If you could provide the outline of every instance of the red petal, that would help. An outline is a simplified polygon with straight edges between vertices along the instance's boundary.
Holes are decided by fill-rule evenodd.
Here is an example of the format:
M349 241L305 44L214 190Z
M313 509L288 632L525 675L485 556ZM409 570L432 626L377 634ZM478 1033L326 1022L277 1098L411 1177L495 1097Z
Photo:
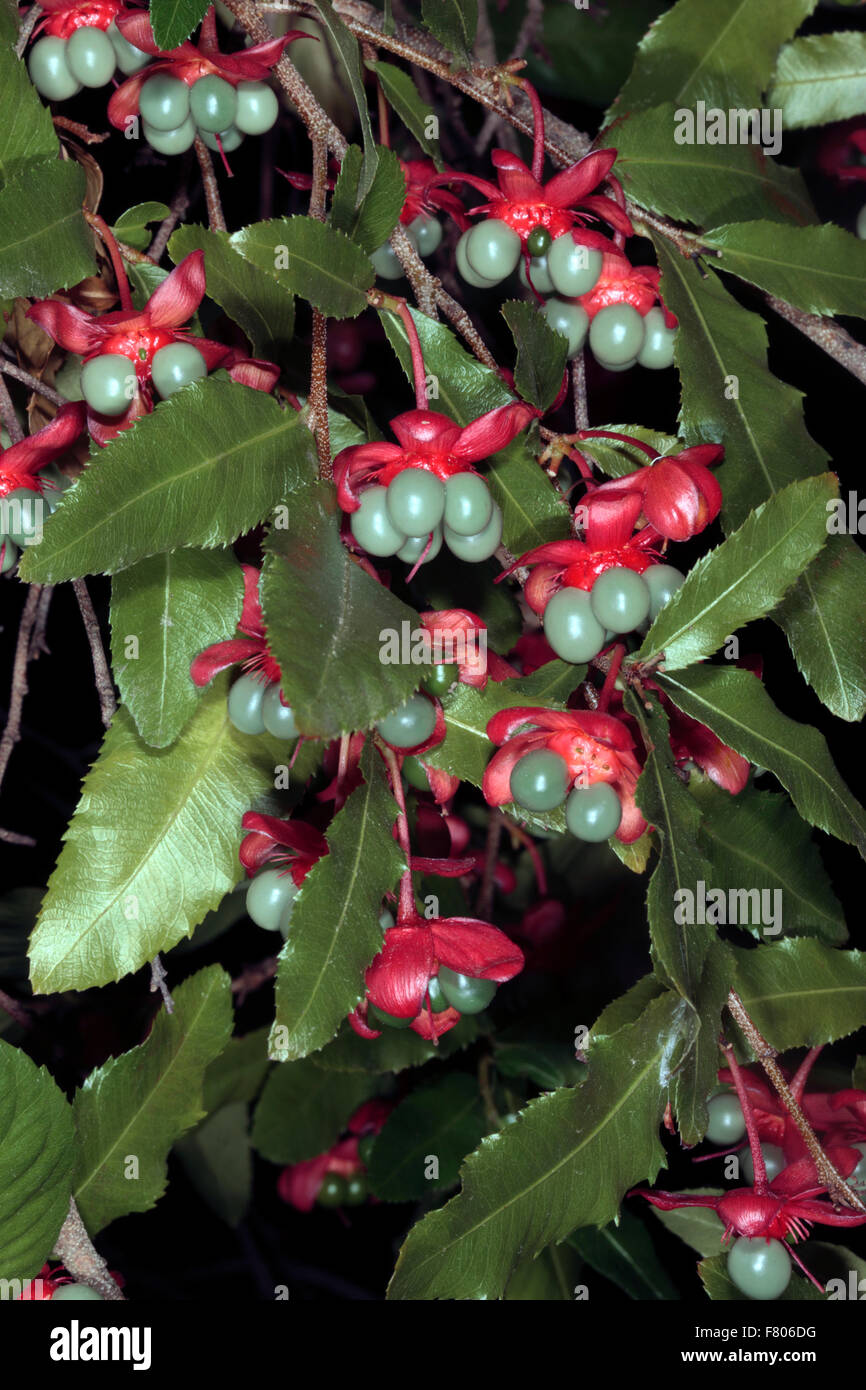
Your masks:
M450 451L463 462L472 463L491 456L507 446L515 437L540 412L523 402L516 402L497 408L474 420L460 432L459 438Z
M220 54L217 63L224 73L235 80L263 80L267 78L287 45L301 38L316 38L304 31L289 31L286 35L251 47L230 55Z
M54 418L37 433L13 445L0 454L4 471L10 469L34 472L64 453L81 433L85 426L86 410L83 402L69 402L60 408Z
M209 373L224 365L234 350L227 347L223 344L186 332L179 332L175 334L176 340L188 343L196 348L204 358Z
M699 521L701 496L687 469L683 468L672 458L667 458L652 466L644 501L644 511L649 521L663 536L676 541L687 540L703 528Z
M275 844L290 849L298 855L307 859L316 860L329 852L326 837L317 829L300 820L285 819L251 811L244 814L241 824L244 830L260 835L266 836Z
M506 746L496 752L485 770L482 785L482 792L488 804L492 806L498 806L510 803L513 799L510 787L510 777L516 762L527 753L545 745L548 737L546 731L540 730L531 734L518 736L508 742Z
M190 674L193 681L197 686L202 687L210 683L217 674L228 667L258 654L261 649L260 641L252 639L232 639L209 646L195 657L190 666Z
M58 300L44 300L31 306L26 316L34 321L62 347L71 352L86 356L98 349L106 335L103 327L92 316L77 308Z
M634 236L634 229L630 219L625 211L612 199L603 195L585 198L580 200L581 211L588 212L602 218L617 231L626 236Z
M624 487L619 493L613 489L607 494L604 490L605 484L588 497L583 505L587 508L587 522L585 528L586 541L592 551L624 546L630 538L644 504L643 490Z
M155 43L150 17L148 13L135 12L117 16L116 26L126 40L131 44L152 56L159 56L165 53ZM154 70L150 66L146 71L150 76Z
M457 440L461 435L461 429L452 419L443 413L426 410L415 409L402 413L391 420L391 429L404 450L426 454L451 452Z
M366 972L367 997L376 1007L393 1016L401 1018L415 1018L420 1011L434 964L433 934L428 927L401 926L386 930L383 947Z
M241 616L238 623L239 630L264 642L265 630L258 590L260 571L252 565L242 565L244 589L244 597Z
M367 1040L377 1039L382 1036L382 1032L371 1027L367 1024L365 1015L366 1011L366 1005L362 1005L357 1008L348 1015L348 1020L352 1028L357 1035ZM362 1015L362 1008L365 1010Z
M486 922L468 918L451 918L432 921L431 925L436 959L441 965L472 978L487 979L501 983L511 979L522 970L524 962L523 952L504 932Z
M149 299L145 311L151 327L174 329L182 327L192 316L198 308L206 292L205 260L203 251L197 250L192 252L177 265Z
M280 368L275 364L262 359L241 358L228 368L229 375L233 380L250 388L270 393L274 390L280 375Z
M438 1013L431 1013L429 1009L425 1007L411 1025L411 1030L426 1040L431 1041L441 1036L455 1026L460 1020L461 1016L456 1009L450 1007Z
M107 115L110 122L116 129L124 130L129 118L138 115L141 89L145 81L159 71L171 72L170 64L159 63L149 66L126 80L114 91L108 103Z
M574 164L554 175L544 187L543 199L552 205L561 208L571 208L584 203L586 197L605 180L616 160L617 153L613 148L592 152Z
M300 1211L309 1211L313 1209L330 1161L330 1156L327 1152L308 1160L303 1161L283 1170L277 1182L277 1191L280 1198Z
M539 202L552 202L549 192L550 186L544 187L536 180L527 165L517 155L502 149L494 149L491 153L491 160L497 171L499 189L507 200L514 203Z

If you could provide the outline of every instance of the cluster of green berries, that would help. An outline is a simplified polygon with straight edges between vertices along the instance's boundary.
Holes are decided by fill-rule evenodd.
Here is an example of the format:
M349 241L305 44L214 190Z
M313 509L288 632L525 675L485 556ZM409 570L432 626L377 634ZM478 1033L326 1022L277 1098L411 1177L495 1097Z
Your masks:
M536 749L526 754L516 762L511 772L510 787L514 803L532 812L548 812L565 804L566 825L575 838L592 843L601 843L617 833L622 819L622 805L615 789L607 783L600 781L588 786L574 786L569 792L569 786L572 780L568 765L561 755L549 749Z
M238 731L245 734L258 735L266 732L278 739L289 740L299 737L293 710L283 703L278 682L265 680L259 673L246 673L238 678L231 687L228 698L228 718Z
M428 546L425 563L435 558L444 543L459 560L478 562L489 559L500 545L503 520L501 510L491 496L486 483L478 474L467 472L454 473L444 483L429 469L409 466L397 474L387 487L379 484L367 488L362 495L359 509L351 514L350 524L353 537L369 554L381 557L394 555L412 565L416 564Z
M433 255L441 243L443 234L441 223L437 219L422 214L403 228L420 257L424 258ZM388 241L374 251L370 257L378 277L390 280L399 279L404 273L402 265Z
M53 512L57 507L62 491L71 486L72 480L65 475L53 464L39 472L42 481L51 483L43 493L34 490L22 488L13 490L0 499L0 574L6 574L16 566L21 549L34 543L40 539L45 517Z
M366 1175L363 1171L359 1170L346 1177L335 1172L326 1172L316 1198L319 1206L329 1209L360 1206L366 1202L369 1191ZM359 1140L359 1157L362 1147L370 1140L376 1139L374 1134ZM370 1143L368 1150L373 1147Z
M531 232L526 247L530 257L528 279L521 238L505 221L490 218L464 233L457 244L456 257L458 270L465 281L474 287L491 288L506 278L518 267L522 284L548 296L543 312L550 327L568 340L568 358L576 356L587 342L598 363L610 370L623 371L637 364L652 369L663 369L673 364L675 330L666 327L663 309L654 306L643 316L632 304L622 303L602 307L592 318L577 300L593 291L602 273L603 257L600 251L575 243L571 231L552 239L548 230L540 225Z
M143 134L153 149L165 155L182 154L192 146L197 133L211 150L229 153L241 144L245 135L261 135L276 123L279 108L277 98L272 88L263 82L241 81L236 86L216 74L203 75L190 86L170 73L158 72L144 82L140 92L139 103Z
M39 39L32 48L28 60L28 69L31 81L41 95L51 101L63 101L75 96L84 88L101 88L111 81L117 68L126 76L136 74L151 61L150 56L129 43L112 22L106 30L93 26L81 26L67 39L56 36L47 36Z
M544 634L555 653L563 660L577 664L592 661L614 635L627 634L646 627L684 582L684 575L672 565L651 565L642 576L626 566L611 567L600 574L589 592L569 585L557 591L548 602L543 615Z
M93 412L110 417L119 417L127 412L138 391L138 381L134 359L121 353L102 353L86 361L81 368L80 387L83 398ZM208 368L204 356L191 342L175 341L155 351L150 368L150 379L159 396L165 400L190 383L208 376Z

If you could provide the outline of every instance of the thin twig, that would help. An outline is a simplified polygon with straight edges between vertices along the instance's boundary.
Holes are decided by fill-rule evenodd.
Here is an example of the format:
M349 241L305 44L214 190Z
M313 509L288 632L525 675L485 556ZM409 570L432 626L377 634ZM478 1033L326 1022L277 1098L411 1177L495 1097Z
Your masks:
M586 372L585 350L581 349L577 356L572 362L572 391L574 411L575 430L589 429Z
M190 206L190 196L185 179L176 193L170 205L169 212L167 216L160 225L149 247L147 253L151 260L157 262L161 259L170 238L176 226L183 220Z
M107 730L117 709L117 704L111 674L103 646L98 620L84 578L71 581L78 602L91 650L95 681L100 704L103 725Z
M52 403L59 407L67 403L67 398L13 362L3 357L0 361L0 374L11 377Z
M32 32L42 13L40 4L34 4L22 19L18 38L13 51L18 58L22 57Z
M48 585L42 588L37 609L36 619L33 629L29 647L28 660L35 660L42 654L49 654L49 649L45 636L49 611L54 591L54 586Z
M212 231L226 231L227 227L222 208L217 180L210 154L200 135L196 135L194 146L201 171L209 222L209 226Z
M0 417L5 425L12 443L21 442L25 436L2 374L0 374Z
M486 920L489 916L492 909L495 881L495 871L504 819L498 810L492 810L488 822L484 868L475 909L479 919Z
M232 980L231 987L232 993L237 995L238 1006L242 1005L247 996L256 989L276 975L278 966L278 956L272 956L255 965L245 967L241 974Z
M160 992L167 1013L171 1015L174 1011L174 1003L166 982L167 976L161 957L158 953L151 963L151 971L150 992Z
M75 1203L74 1198L70 1198L70 1208L56 1241L54 1253L76 1282L84 1284L93 1289L109 1301L125 1301L123 1293L111 1275L105 1261L94 1248Z
M866 348L833 319L805 312L766 293L763 297L769 308L795 327L860 381L866 385Z
M35 838L18 832L10 831L0 827L0 840L5 842L23 847L27 847L31 848L36 846L37 842Z
M30 656L32 634L37 618L40 596L42 592L41 586L33 585L29 590L19 627L14 660L11 690L7 720L0 743L0 784L4 777L12 751L21 736L21 720L23 704L28 688L27 667Z
M311 379L309 398L308 427L314 433L319 464L318 473L320 479L330 481L333 477L330 443L327 391L327 317L319 308L314 306L312 312L312 334ZM311 133L313 156L313 171L309 209L309 215L321 223L326 220L327 155L328 150L325 138Z

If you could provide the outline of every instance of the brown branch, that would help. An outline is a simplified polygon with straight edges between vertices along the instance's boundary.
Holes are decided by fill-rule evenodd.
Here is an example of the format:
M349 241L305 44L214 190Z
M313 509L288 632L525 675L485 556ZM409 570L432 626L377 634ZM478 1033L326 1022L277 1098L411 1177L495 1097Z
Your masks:
M23 847L35 847L37 843L35 838L18 832L10 831L0 827L0 840L5 842Z
M312 336L311 377L307 423L315 438L319 464L318 477L329 482L333 478L328 413L327 384L327 316L315 305L312 311ZM309 208L309 215L323 224L326 220L327 159L328 149L326 140L317 134L311 134L313 154L313 170Z
M49 649L45 635L49 610L54 591L53 586L43 586L39 600L36 618L31 638L28 659L33 660L38 659L39 655L49 653Z
M273 956L251 966L245 967L241 974L232 980L231 987L232 993L237 995L238 1007L242 1005L247 996L276 975L278 966L278 956Z
M0 417L5 425L12 443L21 442L25 436L2 374L0 374Z
M166 982L167 976L161 957L158 953L150 965L151 972L150 991L160 993L167 1013L171 1015L174 1011L174 1002Z
M866 347L853 338L843 327L830 318L808 313L788 304L769 294L762 296L769 308L785 319L853 375L862 383L866 385Z
M482 920L487 920L492 909L495 884L495 871L501 836L504 825L504 818L498 810L492 809L489 817L486 840L484 869L475 908L478 918Z
M7 720L0 743L0 784L4 777L12 751L21 736L21 720L23 704L28 688L27 667L30 656L32 634L37 618L41 586L33 585L29 590L19 628L13 665L11 692Z
M26 1029L30 1028L32 1021L30 1014L22 1004L0 988L0 1007L22 1027Z
M727 1007L740 1028L756 1058L760 1063L792 1118L815 1165L822 1182L835 1202L847 1205L866 1215L866 1204L846 1183L827 1156L802 1109L792 1093L776 1059L779 1054L764 1038L748 1014L738 994L731 989L727 1001Z
M572 362L571 369L573 403L574 407L575 430L589 429L585 352L583 348Z
M18 38L13 50L18 59L22 57L32 32L42 13L42 9L39 4L34 4L22 19Z
M201 171L204 189L210 230L215 231L228 231L221 204L218 185L210 154L200 135L196 135L194 146Z
M91 650L95 681L100 702L102 721L105 728L109 727L117 707L116 697L109 667L103 646L99 625L85 581L81 579L72 580L72 586L78 602Z
M125 1301L123 1293L112 1277L105 1261L94 1248L75 1203L74 1198L70 1198L70 1208L56 1241L54 1253L76 1282L84 1284L93 1289L107 1301Z
M67 399L55 390L10 360L3 357L0 361L0 374L11 377L52 403L59 407L67 403Z
M186 184L186 176L171 202L168 215L159 226L148 249L147 254L152 261L157 262L162 258L170 238L177 224L183 220L190 206L190 196Z

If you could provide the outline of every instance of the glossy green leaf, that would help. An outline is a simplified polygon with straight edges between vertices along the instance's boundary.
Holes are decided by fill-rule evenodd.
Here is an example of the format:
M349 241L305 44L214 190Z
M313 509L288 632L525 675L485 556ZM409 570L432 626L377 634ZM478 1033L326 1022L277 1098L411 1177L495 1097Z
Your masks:
M98 758L85 779L81 799L64 837L64 847L50 880L30 946L31 978L34 990L44 994L103 985L138 969L191 932L207 911L216 907L238 879L237 855L242 834L241 817L273 783L273 768L286 749L265 735L255 739L239 734L226 718L227 677L223 674L205 694L181 738L170 749L152 750L138 738L130 715L121 707L105 737Z
M366 291L373 285L375 277L372 265L362 250L343 233L310 217L299 215L275 220L250 224L231 236L230 244L245 259L274 278L287 295L298 294L330 317L340 318L355 317L366 308Z
M466 64L475 39L478 22L478 0L422 0L421 11L424 24L444 46L450 50L455 58Z
M424 154L431 158L439 165L441 161L438 138L429 132L439 128L433 111L422 98L410 73L390 63L369 60L366 65L378 78L387 101L420 146Z
M241 1037L233 1037L222 1052L209 1066L205 1074L203 1096L206 1111L210 1114L229 1104L250 1102L255 1098L263 1083L268 1070L267 1042L268 1028L261 1028Z
M150 0L150 14L155 42L164 52L177 47L189 38L204 16L208 6L207 0Z
M602 1038L612 1036L623 1028L636 1022L651 1003L665 992L665 987L655 973L649 973L639 979L630 989L607 1005L593 1025L591 1031L591 1040L596 1041Z
M452 1073L416 1090L392 1112L376 1141L369 1170L370 1191L381 1201L398 1202L422 1199L428 1194L448 1189L456 1183L461 1162L482 1140L487 1128L477 1082L472 1075Z
M500 309L516 343L517 358L514 374L515 386L523 399L545 411L549 409L561 388L566 362L567 344L562 335L553 331L542 314L534 307L524 301L510 300Z
M215 964L199 972L173 990L174 1012L160 1011L146 1040L141 1045L103 1064L88 1076L73 1102L78 1147L73 1194L91 1237L119 1216L151 1209L166 1190L166 1159L173 1142L205 1116L202 1090L205 1070L227 1044L232 1024L230 978Z
M826 545L785 597L773 614L774 619L785 633L798 667L821 700L834 715L853 723L859 722L866 714L866 626L861 619L866 607L866 556L851 537L831 535Z
M211 1210L231 1227L236 1227L245 1216L252 1197L253 1168L246 1104L235 1102L227 1105L206 1119L194 1130L181 1138L174 1151L192 1185Z
M366 728L399 706L417 688L424 668L410 664L382 663L383 631L402 632L401 623L410 622L410 631L417 627L417 614L369 576L352 558L340 539L338 525L339 510L332 485L318 483L289 504L287 527L270 531L260 591L272 651L283 672L283 691L302 733L326 737Z
M665 672L674 671L698 662L719 649L729 635L772 610L826 541L828 508L837 491L836 475L827 473L789 485L759 506L735 533L698 561L688 574L686 581L660 612L637 655L637 661L652 661L663 654Z
M698 666L688 671L659 675L659 682L678 707L713 730L726 744L758 766L771 770L789 793L803 819L857 848L866 857L866 813L853 797L834 766L823 737L814 727L791 720L776 708L760 681L749 672L718 667Z
M122 213L111 229L116 238L124 244L140 251L146 251L153 237L151 223L160 222L169 216L170 210L165 203L154 201L148 201L133 206Z
M720 1250L724 1227L714 1209L699 1207L686 1207L665 1211L647 1204L649 1211L669 1230L676 1235L699 1254L705 1257L716 1257ZM708 1187L689 1187L689 1192L698 1195L720 1196L725 1189Z
M30 80L25 61L15 56L11 46L17 38L18 19L17 10L10 21L11 33L0 38L0 90L3 96L3 120L0 124L0 186L30 170L34 164L56 159L59 148L49 106L43 103Z
M646 1301L680 1299L676 1289L662 1267L645 1224L628 1210L622 1210L618 1224L612 1223L600 1229L586 1228L576 1231L569 1237L568 1242L594 1270L619 1287L628 1298Z
M25 1281L37 1275L51 1251L68 1212L74 1158L72 1112L62 1092L44 1066L40 1068L23 1052L0 1040L0 1279Z
M163 748L173 742L195 709L201 694L190 678L191 660L209 644L233 637L241 613L243 589L242 571L230 550L213 551L187 550L150 557L120 573L112 581L111 627L112 631L112 670L123 701L135 721L139 733L151 747Z
M186 387L100 451L45 524L41 542L30 547L20 566L26 582L57 582L90 573L115 573L146 557L183 546L211 548L228 544L260 522L280 502L313 476L314 442L296 411L282 408L268 395L235 383L220 373Z
M75 284L96 270L93 237L81 213L85 191L85 172L78 163L52 161L31 166L6 183L0 195L0 296L40 297Z
M535 1259L530 1259L518 1265L508 1282L504 1296L505 1301L572 1301L583 1291L578 1281L581 1271L582 1263L576 1251L565 1244L559 1246L550 1246Z
M678 1002L669 994L651 1004L638 1021L591 1046L589 1079L579 1087L563 1089L532 1101L515 1123L488 1137L462 1167L462 1192L414 1227L402 1249L389 1289L389 1298L406 1300L500 1298L516 1265L581 1226L606 1225L616 1216L623 1195L635 1182L654 1179L664 1159L657 1132L664 1108L671 1066L676 1064Z
M822 125L862 115L866 85L866 33L847 30L798 38L782 48L767 103L771 108L781 108L785 129Z
M342 162L334 193L331 210L331 225L346 235L365 252L370 254L386 242L397 224L406 197L406 177L396 155L388 149L377 147L378 161L374 178L367 192L356 206L356 200L362 172L362 156L359 147L350 146Z
M332 1147L345 1129L351 1114L373 1093L374 1084L367 1074L360 1072L332 1072L317 1066L314 1059L307 1059L285 1063L272 1069L255 1110L252 1139L255 1150L272 1163L293 1164L313 1157Z
M207 293L246 334L255 356L268 360L285 361L294 330L294 299L275 283L273 276L241 256L226 232L209 230L194 224L187 224L174 231L168 246L169 253L176 264L196 249L204 251Z
M706 245L719 251L718 267L809 313L824 315L843 314L863 317L866 313L866 244L851 233L831 224L812 227L797 227L759 220L716 227L702 238Z
M832 1042L866 1025L866 952L833 949L815 940L800 938L780 941L757 950L732 948L735 964L735 986L751 1018L768 1042L780 1052L799 1046L810 1047Z
M392 891L405 865L392 831L397 807L385 782L383 764L368 740L360 764L365 781L355 789L330 824L327 836L330 852L314 865L296 896L288 939L279 959L276 987L276 1015L270 1038L270 1055L277 1061L291 1061L321 1049L335 1037L341 1024L364 996L364 971L383 945L379 918L384 893Z

